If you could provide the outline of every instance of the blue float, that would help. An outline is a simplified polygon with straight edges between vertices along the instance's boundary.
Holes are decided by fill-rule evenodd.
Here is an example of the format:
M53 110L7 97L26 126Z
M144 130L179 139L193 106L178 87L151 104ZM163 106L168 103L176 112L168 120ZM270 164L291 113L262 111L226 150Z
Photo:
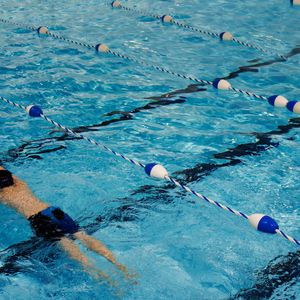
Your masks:
M42 109L39 106L35 105L30 105L32 106L28 106L26 109L27 113L28 111L29 116L34 117L40 117L43 113Z

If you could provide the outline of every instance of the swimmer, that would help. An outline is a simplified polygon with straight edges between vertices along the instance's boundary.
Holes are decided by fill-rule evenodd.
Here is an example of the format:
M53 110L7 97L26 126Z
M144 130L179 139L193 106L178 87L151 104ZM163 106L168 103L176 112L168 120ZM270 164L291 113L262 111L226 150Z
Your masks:
M74 238L79 240L89 249L101 255L123 272L126 278L131 278L125 266L118 262L111 251L101 242L85 233L73 219L67 214L57 207L50 206L44 202L36 198L25 182L13 175L7 170L0 166L0 202L10 206L23 215L30 223L34 232L38 236L49 240L58 241L62 247L69 255L73 259L81 263L86 271L95 275L103 277L109 282L113 284L108 275L101 271L98 271L88 259L80 250L79 246L74 242Z

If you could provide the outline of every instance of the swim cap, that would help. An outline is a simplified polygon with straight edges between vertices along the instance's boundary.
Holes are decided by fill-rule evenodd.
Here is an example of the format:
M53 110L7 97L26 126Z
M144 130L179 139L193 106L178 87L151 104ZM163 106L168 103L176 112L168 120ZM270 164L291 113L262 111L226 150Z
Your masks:
M11 172L10 172L7 170L0 170L0 189L7 187L8 187L14 184L13 178Z

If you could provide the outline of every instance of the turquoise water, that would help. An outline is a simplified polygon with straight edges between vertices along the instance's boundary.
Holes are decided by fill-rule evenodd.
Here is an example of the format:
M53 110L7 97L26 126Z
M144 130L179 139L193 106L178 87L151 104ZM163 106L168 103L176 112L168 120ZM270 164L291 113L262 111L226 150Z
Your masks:
M121 283L122 295L113 288L92 278L56 246L28 244L28 252L23 244L33 236L27 221L5 206L1 205L0 249L9 249L0 253L1 265L10 260L11 274L0 273L0 297L4 299L202 299L227 299L267 278L276 278L279 268L274 268L270 274L258 275L274 258L292 253L293 261L285 263L282 268L295 275L276 282L273 289L259 298L284 299L299 299L299 262L295 259L297 247L278 237L256 232L243 220L205 203L170 186L147 177L141 170L80 140L70 139L41 120L30 119L21 111L2 103L0 113L0 163L25 180L38 197L51 204L60 206L76 219L88 232L108 245L120 261L138 275L138 284L133 286L126 283L110 264L82 248L86 255L94 259L96 265ZM300 237L297 179L299 175L299 118L285 109L276 109L262 101L223 91L217 92L210 87L195 86L190 82L107 55L103 55L47 37L40 37L34 32L1 23L0 29L1 45L0 85L1 95L24 105L35 103L41 105L45 113L54 119L144 163L156 161L164 165L170 173L204 195L248 214L265 213L275 217L283 230L296 237ZM279 93L290 99L299 99L298 79L300 75L299 56L295 55L283 62L254 50L192 33L170 25L163 25L157 20L117 10L97 1L12 1L1 2L0 17L37 26L45 25L58 34L94 44L104 42L112 49L172 70L210 80L244 70L230 80L232 85L268 96ZM299 52L299 8L291 7L288 1L209 1L143 1L136 3L137 8L159 13L168 13L183 21L214 32L231 31L236 37L282 54ZM134 7L133 0L125 4ZM257 285L260 291L267 288Z

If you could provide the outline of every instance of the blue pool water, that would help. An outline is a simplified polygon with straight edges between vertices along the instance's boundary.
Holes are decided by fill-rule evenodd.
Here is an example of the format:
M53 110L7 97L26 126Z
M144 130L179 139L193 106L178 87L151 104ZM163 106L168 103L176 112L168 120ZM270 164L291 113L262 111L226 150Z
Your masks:
M297 247L278 236L267 235L253 230L244 220L214 207L163 182L148 178L141 170L80 140L69 139L62 133L41 120L28 118L22 111L0 103L0 163L27 182L37 196L47 202L61 207L76 219L92 235L105 243L130 270L138 274L137 285L128 285L109 263L82 248L88 257L120 283L121 292L92 278L57 247L26 247L21 243L33 237L28 222L6 206L1 205L0 249L7 249L0 254L0 267L9 259L14 274L0 273L0 299L227 299L256 284L275 278L276 284L264 294L265 285L255 286L262 294L261 299L299 299L299 263L297 259ZM96 54L90 50L37 34L28 30L1 23L0 30L0 95L24 105L37 103L55 120L103 143L144 163L156 161L164 165L172 175L203 194L248 214L265 213L275 217L283 231L300 238L298 197L300 117L284 109L277 109L262 101L225 91L218 92L207 86L196 86L191 82L108 55ZM265 1L188 0L123 2L129 6L161 14L168 13L181 21L214 32L229 31L242 40L251 42L274 52L295 54L285 62L251 49L193 33L148 17L111 9L104 1L3 1L0 8L0 17L36 26L44 25L58 34L94 44L104 42L114 50L178 72L209 80L232 75L231 85L265 95L282 94L292 100L299 99L300 56L299 23L300 9L283 0ZM292 260L282 264L282 268L295 275L276 280L280 268L273 267L270 273L262 271L279 255L277 263L284 262L289 252Z

